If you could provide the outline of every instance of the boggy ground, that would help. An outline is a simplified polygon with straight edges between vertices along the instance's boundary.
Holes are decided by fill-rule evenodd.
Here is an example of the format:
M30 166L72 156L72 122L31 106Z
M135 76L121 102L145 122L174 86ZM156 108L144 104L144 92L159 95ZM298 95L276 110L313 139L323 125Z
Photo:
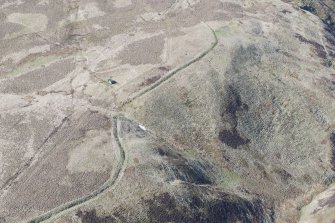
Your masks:
M85 223L104 222L296 222L329 222L335 221L333 196L335 144L334 66L335 40L331 20L332 3L324 1L316 5L307 1L251 0L228 1L224 0L173 0L157 1L147 0L79 1L19 0L0 2L0 146L0 222L81 222ZM107 79L114 79L117 84L109 85Z

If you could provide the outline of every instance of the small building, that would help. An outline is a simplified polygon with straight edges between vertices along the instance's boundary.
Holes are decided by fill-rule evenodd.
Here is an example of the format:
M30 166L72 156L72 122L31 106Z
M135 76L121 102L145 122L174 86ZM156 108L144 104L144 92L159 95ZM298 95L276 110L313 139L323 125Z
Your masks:
M112 79L108 79L108 81L107 82L111 85L117 84L117 82L116 81Z

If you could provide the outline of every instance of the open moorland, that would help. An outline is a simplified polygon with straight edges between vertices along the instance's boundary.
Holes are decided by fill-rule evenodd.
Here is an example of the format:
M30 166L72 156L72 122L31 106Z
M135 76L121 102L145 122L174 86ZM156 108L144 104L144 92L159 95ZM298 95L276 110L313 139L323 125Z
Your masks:
M0 0L0 223L101 223L128 222L261 223L335 223L335 3L330 0L318 1L298 0Z

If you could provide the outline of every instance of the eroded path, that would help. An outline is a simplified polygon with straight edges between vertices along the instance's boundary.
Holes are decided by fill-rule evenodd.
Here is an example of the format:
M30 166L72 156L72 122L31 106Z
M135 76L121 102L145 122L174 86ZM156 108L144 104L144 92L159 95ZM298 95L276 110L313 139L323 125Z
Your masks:
M113 186L117 181L122 173L122 169L124 168L125 158L126 154L124 149L120 141L118 133L118 115L116 115L112 117L113 122L112 127L112 131L113 135L112 136L118 147L118 161L116 166L113 170L113 172L111 175L110 179L104 183L101 187L90 194L86 196L72 201L62 205L54 209L35 218L28 221L30 223L36 223L41 222L49 218L66 210L84 203L94 198L103 192L107 189Z
M334 68L331 64L335 50L333 37L316 16L281 0L209 0L169 0L161 1L115 0L111 1L69 0L63 1L33 0L5 1L0 4L0 74L0 194L0 222L16 223L24 221L61 223L78 221L83 222L102 221L137 222L184 222L233 222L275 222L296 222L302 204L317 190L334 179L332 138L334 122L333 91ZM311 205L307 214L320 207ZM106 82L110 79L117 81L112 86ZM214 216L225 212L225 216Z
M214 30L208 25L206 23L206 25L210 30L213 35L214 41L209 48L181 66L174 69L167 74L162 78L157 81L150 86L142 90L137 94L133 97L128 100L122 104L123 106L130 103L138 98L160 86L160 85L164 83L171 78L176 74L181 71L195 63L200 60L204 57L215 48L218 43L218 39L216 34Z
M67 210L78 206L96 197L108 189L112 188L120 179L125 168L126 150L122 145L121 141L118 134L119 130L118 129L119 125L118 123L120 114L116 114L112 113L111 116L113 121L112 124L113 139L118 147L118 161L116 166L109 180L104 183L101 187L90 194L86 196L72 201L62 205L35 218L28 221L28 223L38 223L48 219ZM124 103L123 102L123 106L130 103L145 94L155 89L178 73L179 72L195 63L200 60L213 50L218 43L218 39L215 32L211 27L206 24L210 30L213 36L214 41L209 48L181 66L174 69L158 81L152 84L152 85L138 93L138 94L129 100Z

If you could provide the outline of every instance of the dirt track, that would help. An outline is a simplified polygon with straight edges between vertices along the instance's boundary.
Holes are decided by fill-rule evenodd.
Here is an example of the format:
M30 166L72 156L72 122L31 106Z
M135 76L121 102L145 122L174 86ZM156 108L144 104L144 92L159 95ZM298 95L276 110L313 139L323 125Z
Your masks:
M126 154L124 149L122 145L121 144L118 134L118 117L117 115L112 117L113 119L113 128L112 133L113 131L113 137L119 149L119 160L117 165L114 171L109 180L104 183L101 187L93 192L87 196L78 199L67 203L60 206L54 209L35 218L28 221L30 223L38 223L48 219L55 215L56 215L73 207L77 206L94 198L105 191L106 190L112 187L122 175L122 172L124 168Z
M301 207L334 180L334 149L332 141L334 121L333 91L335 42L330 29L331 21L327 17L329 1L303 6L293 4L302 1L266 0L166 0L162 1L146 0L71 0L61 1L39 0L3 1L0 6L0 77L0 222L45 222L49 223L92 222L267 222L298 222ZM307 209L312 213L316 205Z
M218 43L218 39L215 32L211 27L206 24L207 27L209 28L213 35L214 39L214 41L208 49L201 53L200 54L181 66L174 69L167 74L165 76L148 87L142 90L137 94L133 97L128 100L121 105L124 106L130 103L140 97L152 90L153 90L168 80L176 74L181 71L200 60L201 59L205 56L211 51L213 50Z
M116 168L108 181L98 189L89 195L67 203L60 206L54 209L35 218L28 221L28 223L38 223L48 219L60 213L69 209L80 205L98 196L106 190L114 186L121 176L124 169L126 155L126 151L122 145L120 139L118 135L118 119L119 115L111 115L113 120L113 137L119 149L119 160ZM218 39L214 31L211 27L207 25L211 31L214 37L214 41L208 49L180 67L174 69L161 79L153 84L149 87L138 94L130 100L124 103L123 106L130 103L140 97L146 93L155 89L168 80L180 71L195 63L212 51L218 43Z

